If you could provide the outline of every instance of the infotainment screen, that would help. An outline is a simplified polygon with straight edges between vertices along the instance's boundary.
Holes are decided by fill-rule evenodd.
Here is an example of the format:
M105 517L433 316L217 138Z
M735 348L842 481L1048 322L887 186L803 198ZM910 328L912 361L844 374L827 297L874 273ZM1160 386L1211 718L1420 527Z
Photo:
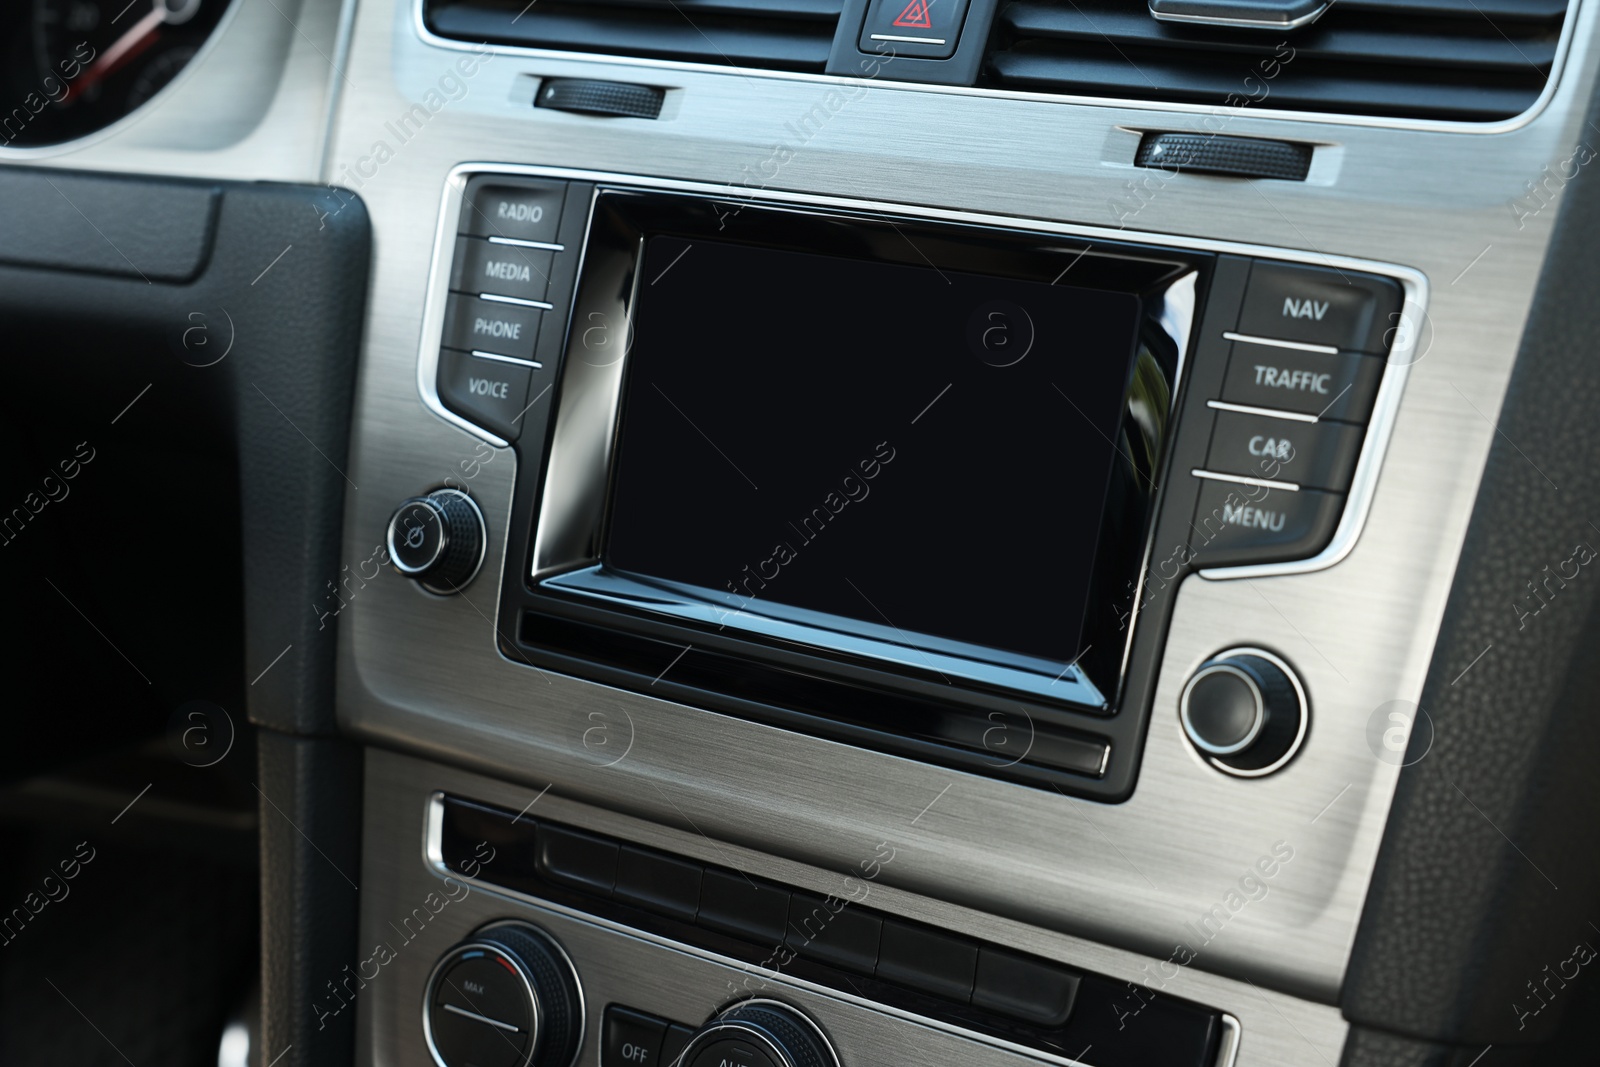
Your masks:
M1080 652L1113 466L1119 450L1139 329L1140 299L1126 292L1003 278L936 267L658 235L647 238L639 272L601 563L607 568L699 594L729 623L753 616L787 617L824 631L864 633L909 649L1066 664Z

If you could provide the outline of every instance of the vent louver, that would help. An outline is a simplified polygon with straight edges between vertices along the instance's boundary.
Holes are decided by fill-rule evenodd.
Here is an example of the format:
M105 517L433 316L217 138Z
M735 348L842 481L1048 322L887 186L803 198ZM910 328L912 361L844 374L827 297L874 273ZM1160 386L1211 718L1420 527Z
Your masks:
M844 0L535 0L425 0L423 16L430 30L439 36L477 42L746 67L821 72L825 66Z
M1457 121L1489 121L1517 116L1537 101L1551 73L1567 8L1566 0L1336 0L1315 24L1295 31L1251 31L1156 21L1141 0L1012 0L997 17L980 84L995 88L1068 94Z

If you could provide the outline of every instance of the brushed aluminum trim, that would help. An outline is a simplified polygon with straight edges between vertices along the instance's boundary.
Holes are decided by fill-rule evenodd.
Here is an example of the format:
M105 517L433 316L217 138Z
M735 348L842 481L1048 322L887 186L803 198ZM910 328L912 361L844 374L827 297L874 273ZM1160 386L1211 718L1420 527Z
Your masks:
M398 909L392 902L421 896L445 876L474 888L468 902L484 898L464 921L480 929L485 914L531 922L547 932L589 976L614 959L628 984L620 994L590 977L594 1005L616 1001L692 1024L772 991L781 995L777 1002L810 1018L844 1062L919 1062L941 1067L1021 1067L1042 1062L1060 1067L1089 1067L1098 1061L1036 1049L708 951L454 871L444 865L441 849L443 798L448 793L525 811L607 835L725 865L824 894L839 891L842 876L826 869L796 867L690 831L676 831L604 812L546 791L536 791L380 749L368 749L364 805L362 943L381 935L384 918ZM1272 1067L1289 1062L1336 1061L1346 1025L1337 1010L1189 968L1182 968L1169 993L1220 1010L1222 1034L1214 1067ZM871 888L871 906L1129 983L1148 984L1154 971L1150 958L957 909L880 885ZM657 961L684 956L763 982L760 992L729 1005L728 982L671 989L675 997L701 1003L701 1010L675 1013L650 1001L670 988ZM392 1057L358 1055L357 1062L410 1067L403 1033L384 1028L383 1019L403 1014L406 996L391 983L375 990L357 1034L363 1048L395 1047ZM858 1026L838 1027L839 1012L857 1009L893 1056L863 1059L853 1042ZM953 1055L931 1055L924 1030L957 1040ZM420 850L407 846L414 838L419 800L425 828ZM563 932L568 928L588 931L587 944L579 946ZM599 1063L593 1045L586 1042L584 1063ZM1242 1056L1247 1027L1253 1052ZM522 909L509 917L502 900ZM589 1013L598 1027L603 1013Z
M745 189L737 200L904 215L983 227L1022 228L1050 234L1268 258L1388 276L1402 284L1405 297L1387 361L1340 521L1328 546L1310 558L1283 562L1201 570L1206 579L1251 578L1318 571L1337 564L1352 552L1365 524L1421 331L1426 316L1428 283L1425 276L1412 268L1348 257L1168 234L1125 232L1051 221L803 193ZM598 451L593 439L602 427L614 427L620 396L623 358L602 366L569 357L561 375L582 374L582 383L565 382L548 463L551 472L565 470L575 461L567 455L574 447L560 428L582 419L587 431L580 459L590 466L601 465L592 479L552 478L537 520L532 573L545 574L585 557L587 550L576 545L587 533L556 534L573 523L574 508L587 507L594 478L603 482L610 446ZM504 445L502 439L445 409L435 384L457 218L468 179L481 172L593 182L597 185L682 192L727 199L729 188L708 183L552 167L468 162L452 168L445 182L424 317L416 380L423 402L435 414L493 444ZM1187 341L1190 327L1183 324L1180 334ZM1177 373L1180 382L1185 366L1180 362ZM1186 274L1173 289L1193 278Z
M1565 66L1581 0L1571 0L1557 45L1551 72L1543 91L1526 111L1508 119L1482 123L1397 118L1261 108L1240 108L1111 97L1099 97L883 80L873 80L876 86L903 91L1075 104L1084 106L1126 108L1156 112L1227 117L1243 115L1297 122L1458 133L1494 134L1516 130L1538 116L1553 98ZM764 78L847 86L861 83L859 79L840 76L547 49L495 44L495 51L529 58L598 65L735 76L741 79ZM475 44L438 36L427 27L422 11L424 0L399 0L410 5L412 29L421 42L431 47L471 52Z
M339 725L353 737L532 785L505 798L518 811L541 786L598 805L594 819L639 820L630 836L683 833L674 847L719 863L692 829L762 850L761 868L778 878L794 864L847 865L866 841L893 837L901 852L873 892L915 892L931 922L1055 932L1085 960L1112 946L1160 963L1182 931L1277 838L1297 851L1267 899L1242 910L1188 969L1335 1004L1399 772L1370 752L1363 730L1375 707L1420 695L1494 427L1559 208L1559 192L1518 221L1506 203L1587 135L1584 113L1596 82L1596 4L1581 4L1560 86L1539 118L1494 139L1345 125L1316 128L1239 112L1229 129L1249 136L1303 136L1321 143L1313 182L1248 184L1188 175L1169 180L1131 167L1137 135L1152 122L1199 128L1200 119L1165 112L845 86L850 101L780 167L765 164L789 124L828 100L829 83L684 72L672 76L677 110L657 123L622 126L532 108L533 80L604 68L506 53L469 80L471 90L377 173L359 165L392 120L466 56L424 44L406 19L412 0L361 6L330 174L350 175L372 216L376 249L348 471L362 492L347 494L344 557L352 567L370 555L394 502L451 478L467 483L491 523L487 580L455 598L427 598L401 579L371 582L340 616L336 646ZM1429 313L1366 526L1352 553L1331 570L1237 581L1167 580L1157 595L1175 598L1137 785L1126 803L1108 806L960 774L542 671L508 660L495 646L496 595L503 577L516 456L438 417L419 402L415 377L439 189L453 166L477 159L625 174L640 167L747 196L758 182L812 193L1089 224L1122 238L1177 233L1406 263L1430 278ZM1221 646L1268 644L1297 665L1319 718L1300 755L1283 773L1247 782L1218 775L1184 743L1174 710L1184 679ZM1319 1061L1295 1036L1268 1057L1258 1037L1265 1004L1244 984L1238 998L1200 998L1241 1013L1245 1066ZM1343 1040L1285 1008L1324 1050ZM1155 587L1167 573L1164 544L1150 569ZM623 81L642 67L610 66Z

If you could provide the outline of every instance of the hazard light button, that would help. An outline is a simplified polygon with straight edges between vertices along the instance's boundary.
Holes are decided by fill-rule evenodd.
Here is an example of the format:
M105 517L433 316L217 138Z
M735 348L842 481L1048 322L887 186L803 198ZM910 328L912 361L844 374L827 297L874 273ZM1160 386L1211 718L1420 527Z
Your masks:
M932 59L947 59L954 55L970 0L871 0L858 45L863 52L887 56L904 56Z

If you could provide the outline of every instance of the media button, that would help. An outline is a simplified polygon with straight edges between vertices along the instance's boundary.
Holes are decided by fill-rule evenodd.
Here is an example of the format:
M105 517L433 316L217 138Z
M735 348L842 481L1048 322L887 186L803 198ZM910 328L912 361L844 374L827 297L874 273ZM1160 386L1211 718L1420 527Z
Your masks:
M1235 341L1220 399L1235 404L1315 415L1321 419L1364 422L1370 412L1383 373L1384 361L1377 357L1345 352L1331 354Z
M482 237L497 236L517 240L553 243L558 240L559 225L566 187L563 182L534 180L522 181L500 179L478 184L469 189L463 204L460 233Z
M525 359L533 356L542 309L485 300L462 294L452 294L447 304L442 344L448 348L482 351Z
M1387 351L1390 328L1396 325L1403 298L1399 285L1391 279L1362 273L1259 260L1253 266L1240 315L1238 333L1329 346L1339 349L1381 354Z
M508 440L514 440L520 432L521 418L526 406L529 383L533 369L531 365L478 357L467 353L444 349L440 353L437 387L440 398L448 409Z
M1344 495L1312 490L1292 490L1206 479L1201 489L1191 535L1194 563L1201 568L1236 564L1273 562L1311 557L1327 545L1339 521L1344 501Z
M1363 426L1332 422L1309 422L1241 412L1218 410L1205 468L1209 471L1272 481L1286 482L1317 489L1346 489L1364 438Z
M555 253L549 250L491 242L483 238L461 237L457 241L450 285L452 290L470 293L489 293L524 300L545 301Z

